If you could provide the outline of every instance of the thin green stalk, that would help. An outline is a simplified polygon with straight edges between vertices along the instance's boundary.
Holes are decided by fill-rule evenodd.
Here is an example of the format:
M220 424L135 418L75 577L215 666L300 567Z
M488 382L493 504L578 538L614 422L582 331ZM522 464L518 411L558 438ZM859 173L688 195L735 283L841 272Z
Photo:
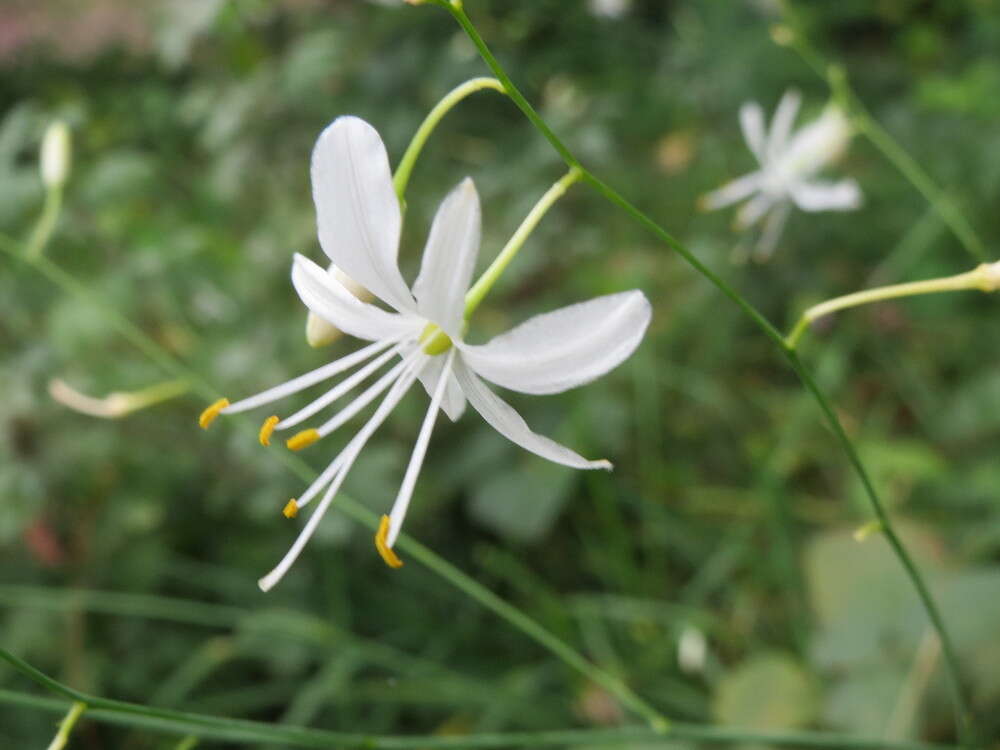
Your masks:
M799 341L813 321L837 311L891 299L952 291L975 290L986 292L996 291L1000 278L1000 264L988 264L984 263L971 271L947 277L904 283L864 290L834 298L808 308L801 317L785 340L788 349L796 349Z
M440 120L458 103L471 94L484 89L491 89L505 94L503 86L496 78L481 77L469 80L454 89L438 102L421 124L412 139L401 160L393 177L394 188L399 200L403 201L407 185L413 169L423 147Z
M62 750L64 749L76 724L87 708L86 703L79 701L74 701L71 705L68 711L63 719L60 723L58 731L49 745L47 750Z
M842 66L829 64L813 47L797 18L791 0L783 0L782 5L789 33L771 35L780 45L792 47L817 74L826 81L832 93L848 115L854 127L876 147L918 191L948 226L965 250L976 260L985 261L988 257L983 242L947 193L938 186L917 160L912 157L873 116L851 87Z
M513 260L539 222L555 202L565 194L569 187L579 180L582 175L581 170L576 167L572 167L560 180L553 184L532 209L498 255L466 294L464 318L469 319L488 292Z
M61 211L62 201L62 187L54 186L47 189L42 213L27 242L25 251L27 258L37 258L41 256L57 225Z
M174 749L175 750L194 750L199 741L198 736L190 735L181 739Z
M42 687L68 700L85 703L89 720L203 738L260 744L278 742L290 747L329 749L333 747L363 750L458 750L462 748L559 747L643 744L671 745L683 740L699 743L768 745L784 747L839 748L843 750L955 750L949 746L912 742L889 742L882 739L813 732L761 732L732 728L676 724L666 733L639 726L610 729L565 730L459 735L385 736L311 729L158 708L87 695L57 681L0 647L0 659ZM63 712L67 707L64 701L8 690L0 690L0 702L44 711Z
M405 534L401 534L397 546L410 557L419 562L463 593L501 618L543 647L571 668L607 690L625 707L646 719L653 727L663 727L667 719L635 693L618 678L586 660L584 656L535 621L426 547ZM103 314L117 331L167 372L188 379L208 402L218 397L218 390L203 378L164 350L130 321L105 303L77 279L43 256L31 259L25 258L18 243L0 234L0 250L32 266L65 291L88 303ZM345 495L339 495L337 505L349 517L373 530L378 528L379 517L362 504ZM284 451L270 452L304 481L312 481L317 475L298 455ZM242 425L246 431L256 433L256 429L243 420Z
M692 253L658 224L583 166L530 105L496 59L464 11L460 2L441 0L433 1L447 10L468 36L491 71L503 83L508 95L540 133L546 138L569 166L581 168L584 179L610 202L618 206L637 222L674 250L727 297L734 302L783 353L807 390L811 393L846 454L853 469L860 479L873 510L883 524L887 539L915 588L942 643L956 709L956 724L960 736L968 739L971 733L971 710L961 682L957 656L941 616L918 569L894 531L880 498L854 446L827 400L793 349L789 348L782 335L771 322L731 286L709 269Z

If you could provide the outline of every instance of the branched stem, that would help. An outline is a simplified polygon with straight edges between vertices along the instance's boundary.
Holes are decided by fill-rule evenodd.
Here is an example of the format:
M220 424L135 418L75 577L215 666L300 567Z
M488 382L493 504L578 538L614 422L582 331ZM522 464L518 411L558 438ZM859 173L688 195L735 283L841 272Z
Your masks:
M828 300L808 308L801 317L785 340L787 347L795 350L799 341L813 321L837 311L891 299L936 293L977 289L984 292L991 292L997 290L999 271L995 270L997 264L987 264L983 263L971 271L948 277L910 282L864 290Z
M826 81L834 97L848 115L853 126L871 142L902 174L934 209L951 230L967 252L977 261L985 261L988 257L982 241L949 195L937 185L916 159L911 156L873 116L851 87L842 66L827 63L811 44L796 16L791 0L783 0L782 4L788 28L786 33L772 34L776 41L784 46L791 46L814 72Z
M853 469L861 481L874 513L882 524L886 537L917 592L931 622L941 641L956 709L956 724L960 737L968 741L971 735L971 713L961 680L957 656L940 613L919 570L895 532L873 483L854 446L832 408L810 373L776 327L742 295L706 266L684 246L652 219L583 166L570 150L547 125L527 101L496 59L461 6L444 0L433 0L440 6L446 9L469 37L487 66L502 83L508 95L532 124L550 143L568 166L580 168L584 181L590 184L610 202L618 206L637 222L670 247L743 311L754 323L783 353L809 393L813 396L825 419L837 437Z

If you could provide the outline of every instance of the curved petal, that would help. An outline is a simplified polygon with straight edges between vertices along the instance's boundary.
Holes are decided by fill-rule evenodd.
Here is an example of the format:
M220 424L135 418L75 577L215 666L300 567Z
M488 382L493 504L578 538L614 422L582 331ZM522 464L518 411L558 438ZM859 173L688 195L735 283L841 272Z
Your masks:
M703 195L699 200L699 208L707 211L719 209L743 200L762 188L763 182L763 174L759 170L742 176L731 181L719 188Z
M747 102L742 105L739 111L740 126L745 140L749 148L762 165L765 161L766 136L763 110L757 102Z
M442 401L441 407L452 421L457 421L465 411L466 400L461 388L455 378L454 374L449 374L448 381ZM433 397L446 359L445 355L433 356L419 373L419 378L429 397Z
M631 354L642 339L651 317L651 305L641 292L634 290L600 297L536 316L481 346L459 344L466 364L483 377L503 387L530 394L548 394L564 391L590 381L610 371Z
M322 132L313 151L311 171L314 201L316 206L319 241L326 255L348 275L379 298L401 312L412 311L415 305L398 268L397 260L401 223L400 206L393 187L388 158L382 141L375 129L358 117L339 117Z
M459 337L461 333L466 293L470 284L480 244L481 224L480 201L472 180L466 177L442 202L435 216L423 255L421 269L413 287L419 313L441 327L449 336Z
M359 300L338 281L315 263L301 255L295 254L292 271L292 282L304 304L313 312L334 326L355 337L371 340L384 340L418 333L422 322L411 317L389 312Z
M861 191L857 183L849 178L836 182L817 181L799 182L791 186L791 195L797 206L804 211L825 211L829 210L844 211L856 209L861 205L862 199Z
M797 115L801 102L801 96L797 90L792 89L785 92L780 101L772 118L767 145L767 155L770 160L774 160L781 151L786 147L793 123Z
M756 195L743 205L737 213L733 223L735 228L740 231L746 230L758 222L776 204L776 199L767 193L761 193Z
M454 359L453 368L456 377L470 403L490 425L502 435L523 448L553 462L581 469L612 469L611 463L605 460L589 461L568 448L548 438L532 432L523 419L513 408L490 390L463 362L464 353Z

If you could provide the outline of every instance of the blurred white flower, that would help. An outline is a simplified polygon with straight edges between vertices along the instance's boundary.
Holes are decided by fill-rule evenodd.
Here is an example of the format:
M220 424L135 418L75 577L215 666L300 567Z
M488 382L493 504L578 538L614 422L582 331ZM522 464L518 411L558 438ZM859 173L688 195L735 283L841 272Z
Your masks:
M738 178L702 197L701 206L706 210L716 210L747 199L736 215L735 227L740 230L748 229L763 219L764 227L754 255L760 260L768 258L774 251L792 204L805 211L846 211L858 208L863 200L860 188L852 178L833 182L814 178L818 172L838 158L845 150L851 136L851 127L842 111L835 104L828 105L820 117L792 133L792 128L800 103L800 95L790 90L782 97L767 131L761 106L755 102L744 103L740 111L740 122L745 140L760 165L759 169Z
M632 0L589 0L588 7L592 15L602 18L615 19L623 17L629 10L632 4Z
M71 146L69 129L65 122L58 120L51 123L47 128L44 134L40 154L40 172L43 183L47 189L60 188L64 185L69 173L71 157Z
M346 333L374 342L351 354L232 406L224 399L205 410L200 421L204 428L218 415L244 411L271 403L360 365L358 371L288 418L269 417L261 430L261 443L268 444L272 433L299 425L386 366L395 356L401 359L357 397L317 428L302 430L286 442L295 451L327 436L384 393L373 415L298 500L291 500L284 511L290 517L322 491L320 503L286 556L259 584L268 591L291 566L315 530L366 442L418 379L432 398L395 501L376 534L376 544L385 561L395 568L402 564L392 550L403 522L439 409L457 420L468 401L493 428L522 447L552 461L580 469L612 468L606 460L589 461L566 447L531 431L518 413L486 386L480 376L504 387L533 395L561 392L600 377L628 357L641 340L651 317L650 304L637 290L600 297L533 318L482 346L463 342L465 301L480 243L480 204L473 182L467 178L444 199L434 219L424 251L421 270L410 290L396 265L402 218L384 146L375 129L356 117L340 117L321 134L312 156L312 178L320 244L332 263L391 308L391 312L356 298L337 277L301 255L295 255L291 280L309 310Z
M690 625L685 625L679 637L677 655L678 663L682 671L689 674L696 674L702 672L705 666L708 646L704 633L697 627Z

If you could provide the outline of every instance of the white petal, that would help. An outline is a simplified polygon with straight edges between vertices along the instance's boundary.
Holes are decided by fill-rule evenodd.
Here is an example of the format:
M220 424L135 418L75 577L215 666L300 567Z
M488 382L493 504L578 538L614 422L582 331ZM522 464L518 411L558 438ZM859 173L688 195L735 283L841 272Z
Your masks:
M353 295L338 281L315 263L301 255L295 254L292 271L292 282L304 304L312 311L333 325L352 336L372 340L377 340L404 336L411 332L419 333L420 322L409 316L385 311L369 303L363 302Z
M548 438L532 432L523 419L513 408L490 390L463 362L464 354L455 358L454 371L457 379L470 403L490 425L502 435L525 449L553 462L581 469L612 469L611 463L605 460L589 461L568 448Z
M823 182L819 181L801 182L795 185L792 190L793 197L797 205L804 210L819 211L829 210L836 211L847 211L859 208L863 201L863 196L859 186L853 179L846 179L836 182Z
M386 540L386 545L391 548L398 537L426 452L439 409L443 399L455 356L455 348L442 357L445 361L443 367L444 381L440 380L432 396L431 402L420 430L405 474L390 514L390 523Z
M791 209L791 203L787 201L781 201L771 212L765 221L762 234L753 251L754 259L759 262L763 262L769 259L776 247Z
M445 394L442 403L442 408L452 421L457 421L464 413L466 402L465 397L454 375L449 373ZM437 387L446 357L442 355L431 357L427 365L422 369L419 377L428 395L432 397Z
M757 195L741 207L736 216L734 223L736 229L741 231L747 229L757 223L774 205L775 199L765 192Z
M399 202L394 190L387 154L377 131L364 121L355 117L339 117L320 134L313 152L311 172L320 244L329 258L356 282L399 311L413 311L414 302L399 271L397 261L401 222Z
M742 176L728 183L721 187L702 196L699 202L702 210L715 210L743 200L759 190L762 184L762 174L759 170Z
M419 313L440 326L450 337L460 337L464 314L465 295L470 283L480 244L481 219L479 198L472 180L466 177L442 202L435 216L425 248L420 272L413 286Z
M803 182L798 182L791 187L791 194L797 206L804 211L824 211L828 210L843 211L856 209L861 205L862 195L859 187L855 181L850 179L846 179L836 182L823 182L819 181Z
M739 112L739 119L744 138L749 148L763 165L765 159L765 145L766 141L763 109L757 102L749 102L742 105Z
M773 160L786 147L791 129L798 112L801 102L801 96L797 90L789 90L783 96L779 103L773 116L767 146L768 159Z
M536 316L480 347L458 343L465 361L476 373L501 386L526 393L543 394L561 392L590 381L610 371L631 354L642 339L651 317L651 305L641 292L634 290L600 297Z

